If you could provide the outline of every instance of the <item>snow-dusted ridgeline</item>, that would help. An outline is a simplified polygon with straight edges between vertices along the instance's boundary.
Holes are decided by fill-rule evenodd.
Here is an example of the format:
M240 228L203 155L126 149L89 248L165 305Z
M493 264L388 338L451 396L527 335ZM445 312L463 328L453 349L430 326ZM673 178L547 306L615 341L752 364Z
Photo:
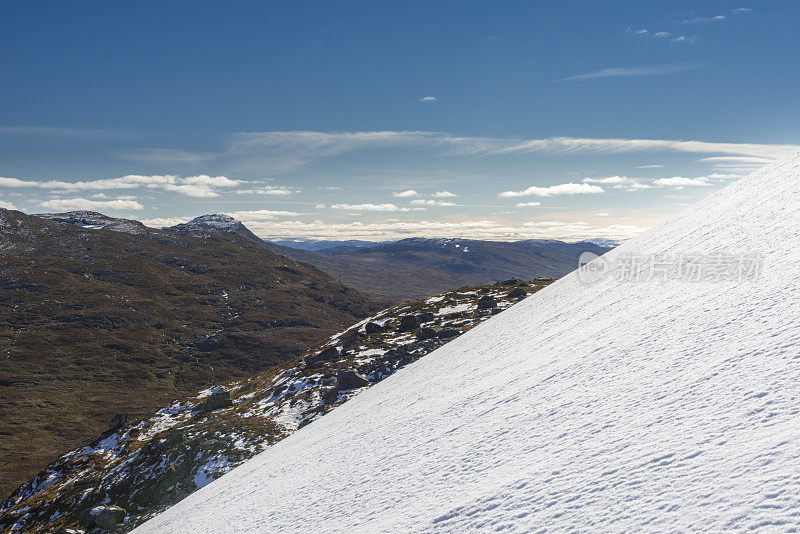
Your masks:
M794 153L717 193L607 255L611 260L627 253L756 253L764 256L763 272L756 282L625 281L607 278L587 287L572 274L402 370L205 487L141 527L136 532L416 532L502 529L516 531L581 529L590 531L791 530L800 520L800 292L800 153Z

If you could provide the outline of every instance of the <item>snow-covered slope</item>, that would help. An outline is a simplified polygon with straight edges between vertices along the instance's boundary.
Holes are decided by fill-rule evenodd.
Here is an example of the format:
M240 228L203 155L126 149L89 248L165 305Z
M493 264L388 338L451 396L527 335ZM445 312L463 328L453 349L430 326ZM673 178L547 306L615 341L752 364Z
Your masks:
M796 153L720 191L676 217L603 256L613 263L630 253L730 253L763 254L763 272L756 282L603 279L587 286L572 274L399 372L212 483L136 530L142 532L231 532L462 531L482 529L519 531L576 529L592 531L788 529L800 521L800 228L800 153Z

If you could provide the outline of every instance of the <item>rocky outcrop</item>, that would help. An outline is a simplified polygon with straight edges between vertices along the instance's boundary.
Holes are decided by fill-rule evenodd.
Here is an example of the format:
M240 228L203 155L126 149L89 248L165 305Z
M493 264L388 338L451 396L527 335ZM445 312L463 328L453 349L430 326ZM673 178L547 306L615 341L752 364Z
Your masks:
M349 390L364 387L370 385L370 381L360 374L352 369L339 371L337 374L337 388L340 390Z
M211 411L232 406L232 400L229 392L224 390L212 393L200 406L201 411Z
M488 295L484 295L478 300L477 307L480 310L493 308L497 306L497 301L492 296Z
M398 331L401 332L407 332L412 331L420 327L420 322L419 318L415 315L406 315L401 317L400 324Z

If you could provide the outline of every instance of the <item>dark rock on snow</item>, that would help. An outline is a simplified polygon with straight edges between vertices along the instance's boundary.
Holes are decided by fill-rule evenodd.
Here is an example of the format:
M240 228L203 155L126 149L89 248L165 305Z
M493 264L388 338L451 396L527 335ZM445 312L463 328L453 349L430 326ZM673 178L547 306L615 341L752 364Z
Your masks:
M330 347L316 354L309 356L304 359L305 363L308 368L313 368L321 366L324 363L334 361L339 358L339 351L334 347Z
M447 327L442 329L437 333L437 337L441 339L445 339L455 337L460 334L459 330L451 327Z
M206 411L210 411L231 406L232 402L229 391L218 391L211 394L200 406L201 410Z
M339 390L349 390L367 386L371 383L364 376L353 370L343 370L338 372L337 377L337 385Z
M383 327L377 323L369 321L365 326L365 331L368 335L381 332L383 329Z
M435 338L437 333L433 328L429 327L420 327L416 334L416 340L425 340Z
M512 291L508 293L508 297L511 298L522 298L526 296L527 296L527 292L523 289L521 287L517 287L512 290Z
M403 332L411 331L417 329L420 325L420 321L418 317L414 315L406 315L401 318L400 327L398 331Z
M432 312L425 312L418 315L417 316L421 324L422 323L427 323L435 320L435 314Z
M488 295L486 295L481 297L478 301L477 306L478 309L490 309L496 307L497 303L495 299Z

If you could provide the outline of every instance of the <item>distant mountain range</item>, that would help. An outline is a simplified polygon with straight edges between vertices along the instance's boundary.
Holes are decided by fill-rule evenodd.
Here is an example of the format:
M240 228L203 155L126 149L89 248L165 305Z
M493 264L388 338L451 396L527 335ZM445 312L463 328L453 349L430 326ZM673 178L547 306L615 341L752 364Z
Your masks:
M139 223L87 211L35 216L0 208L0 401L0 493L6 494L55 457L106 428L116 413L127 413L133 421L174 399L221 381L242 378L294 358L311 345L383 307L385 303L350 288L320 270L272 252L256 237L214 228L224 222L223 218L204 226L201 221L167 230L150 229Z
M580 254L587 251L600 255L612 248L589 242L569 243L553 240L506 242L455 239L410 238L399 241L354 249L345 247L324 249L314 252L267 243L270 249L299 261L313 265L328 273L350 286L369 294L399 302L459 287L513 278L560 277L577 268Z
M378 242L358 240L343 240L339 241L333 240L314 240L292 239L284 239L282 240L264 240L277 245L284 246L301 250L324 253L335 251L350 250L364 248L368 248L389 243L393 241L384 241Z

